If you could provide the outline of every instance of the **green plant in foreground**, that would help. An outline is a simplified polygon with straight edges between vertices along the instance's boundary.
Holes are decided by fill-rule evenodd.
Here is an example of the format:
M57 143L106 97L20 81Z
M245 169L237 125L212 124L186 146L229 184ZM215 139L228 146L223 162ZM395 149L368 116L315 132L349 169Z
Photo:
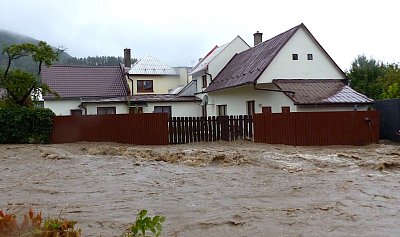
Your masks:
M137 216L136 219L135 223L127 229L123 237L147 237L151 235L145 235L149 232L151 232L156 237L160 236L162 232L162 226L161 224L165 221L166 217L164 216L154 216L153 218L146 216L147 214L147 210L141 210Z

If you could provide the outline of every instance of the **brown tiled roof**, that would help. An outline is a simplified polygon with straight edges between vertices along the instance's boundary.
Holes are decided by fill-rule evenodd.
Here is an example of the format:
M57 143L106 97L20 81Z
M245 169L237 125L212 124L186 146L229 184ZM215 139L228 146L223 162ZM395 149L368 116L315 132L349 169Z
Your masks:
M185 101L200 101L200 99L194 96L181 96L174 94L145 94L141 95L136 95L130 96L130 101L145 102L166 102Z
M77 66L55 65L48 68L43 66L42 71L42 79L50 88L58 93L61 98L102 97L108 97L127 96L129 89L122 68L119 66ZM44 96L44 99L56 98L54 96Z
M303 24L301 24L282 33L254 47L235 55L210 84L206 89L205 92L209 92L222 89L254 83L272 61L281 49Z
M355 91L340 80L330 79L282 79L278 80L273 80L273 82L279 89L290 92L285 93L296 105L327 104L368 104L373 103L373 100L369 98L362 94Z

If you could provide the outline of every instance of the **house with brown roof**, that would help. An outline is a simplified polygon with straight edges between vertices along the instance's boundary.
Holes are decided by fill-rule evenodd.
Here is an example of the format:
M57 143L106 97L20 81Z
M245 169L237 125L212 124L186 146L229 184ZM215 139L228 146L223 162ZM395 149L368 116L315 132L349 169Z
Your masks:
M254 34L255 40L255 46L242 52L235 54L204 91L208 96L207 107L208 115L238 115L260 113L264 108L273 112L280 112L284 109L294 112L366 110L373 101L364 95L357 92L347 86L347 78L344 73L318 42L304 24L300 24L266 41L261 40L262 34L258 32Z
M131 65L129 61L130 57L130 49L125 49L124 52L124 63L127 73L127 80L131 93L128 104L130 113L143 113L166 112L173 116L200 116L200 105L201 100L194 95L193 83L189 74L190 68L186 67L172 67L157 59L149 55L139 60L135 64Z
M49 67L43 67L42 72L42 80L47 83L52 90L58 93L59 97L52 95L47 95L43 96L44 104L44 108L49 108L57 115L79 115L140 113L166 112L173 116L199 116L201 112L200 105L201 100L194 95L195 91L193 82L187 83L189 76L187 72L187 68L173 68L150 56L148 56L128 68L122 65L118 66L78 66L56 65Z
M127 98L130 94L129 88L125 76L124 69L120 66L77 66L53 65L52 67L42 67L42 79L51 89L57 93L59 97L52 95L43 95L44 108L49 108L57 115L113 114L128 113L127 102Z

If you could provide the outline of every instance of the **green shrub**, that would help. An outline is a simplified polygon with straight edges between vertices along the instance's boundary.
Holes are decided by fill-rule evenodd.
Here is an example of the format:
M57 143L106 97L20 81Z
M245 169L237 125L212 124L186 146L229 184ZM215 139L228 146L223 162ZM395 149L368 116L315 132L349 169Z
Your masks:
M0 143L48 143L50 142L52 127L52 121L54 114L51 110L48 109L36 108L14 107L12 108L0 108Z
M148 216L146 216L147 214L147 210L141 210L138 214L135 223L132 224L126 231L122 236L123 237L150 237L149 232L153 234L156 237L160 236L162 232L162 223L166 220L165 216L155 216L152 218Z

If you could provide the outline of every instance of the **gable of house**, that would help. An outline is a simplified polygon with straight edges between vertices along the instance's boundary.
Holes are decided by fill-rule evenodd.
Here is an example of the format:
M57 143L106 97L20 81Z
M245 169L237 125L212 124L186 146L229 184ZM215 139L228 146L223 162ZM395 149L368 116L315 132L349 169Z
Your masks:
M179 69L172 67L149 55L136 62L129 71L127 80L133 95L140 94L167 94L178 87L183 86L187 83L187 78L180 77Z
M319 78L344 79L345 75L315 39L304 25L300 24L276 36L234 56L205 91L208 92L240 86L259 83L272 83L272 79L283 78ZM322 64L314 64L314 66L324 65L322 69L315 69L311 64L304 68L304 54L315 54L316 59L321 60ZM290 64L294 53L298 57L302 57L300 62L294 67ZM321 71L325 72L321 75ZM291 57L287 58L288 54Z
M220 72L231 59L234 55L250 48L250 47L239 35L230 42L222 46L216 46L209 52L206 55L195 67L193 67L191 75L193 76L193 80L197 81L197 92L202 92Z
M347 77L303 24L299 26L297 30L285 44L257 80L257 84L270 83L275 79L346 79Z

